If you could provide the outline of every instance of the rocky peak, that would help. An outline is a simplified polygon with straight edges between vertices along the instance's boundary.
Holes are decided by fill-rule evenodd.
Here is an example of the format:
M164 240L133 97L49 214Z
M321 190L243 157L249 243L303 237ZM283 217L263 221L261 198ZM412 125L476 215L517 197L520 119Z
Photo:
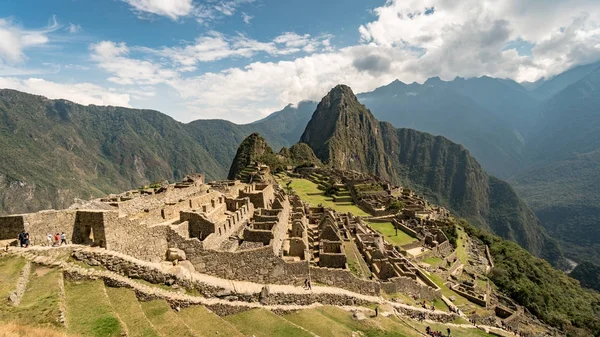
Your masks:
M274 154L271 148L263 137L257 133L253 133L245 138L239 146L235 157L230 168L228 179L236 179L240 172L254 161L260 161L266 157Z

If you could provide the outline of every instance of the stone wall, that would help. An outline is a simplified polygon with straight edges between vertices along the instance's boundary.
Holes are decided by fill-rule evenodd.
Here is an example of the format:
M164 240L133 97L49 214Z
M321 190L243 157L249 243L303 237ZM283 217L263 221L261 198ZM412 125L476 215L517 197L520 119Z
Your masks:
M0 217L0 240L17 239L19 234L25 229L24 220L24 215L12 215L10 216L4 216Z
M169 225L159 225L148 227L144 224L137 221L124 218L119 218L117 212L104 212L104 218L106 237L106 248L112 250L146 261L157 262L164 260L168 248L167 235L169 229Z
M441 289L435 289L431 287L417 283L416 281L408 277L403 277L401 276L399 277L392 278L387 281L381 283L381 287L386 293L391 294L401 292L406 294L415 295L422 299L431 300L435 298L441 298Z
M76 211L68 210L53 211L43 211L36 213L27 214L23 215L24 222L26 231L29 232L31 244L36 245L44 244L47 242L46 238L48 233L52 234L65 232L68 239L72 240L73 235L73 231L76 215Z
M355 292L368 295L378 296L380 293L380 283L373 281L360 279L353 275L350 271L343 269L335 269L310 266L310 278L313 283L318 283L330 286L334 286Z
M93 245L97 245L102 247L106 247L107 240L106 235L104 217L105 211L77 211L73 231L72 242L78 244ZM111 212L116 215L116 211Z

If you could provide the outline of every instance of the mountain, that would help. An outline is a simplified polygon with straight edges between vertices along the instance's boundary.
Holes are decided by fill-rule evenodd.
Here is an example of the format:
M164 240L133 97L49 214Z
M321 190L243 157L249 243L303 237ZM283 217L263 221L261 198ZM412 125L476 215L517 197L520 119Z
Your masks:
M527 152L532 161L525 171L518 174L510 180L521 195L528 201L551 235L558 238L565 247L568 256L576 261L600 259L600 190L598 189L600 160L600 85L600 68L596 70L561 91L548 100L541 108L533 135L527 147Z
M323 162L335 168L365 171L396 183L411 187L430 198L434 202L448 207L457 214L506 238L512 239L535 254L555 262L560 260L561 253L555 242L545 234L532 210L519 198L510 185L487 174L465 148L445 138L410 129L398 129L386 122L379 122L364 105L360 103L349 87L340 84L334 88L319 103L301 138L301 142L308 144Z
M531 111L527 111L538 104L518 83L482 77L474 79L466 79L458 78L453 81L446 82L436 78L429 79L422 85L415 83L408 85L396 80L388 85L367 93L358 94L358 98L371 110L376 118L387 121L398 127L412 128L446 137L453 141L464 145L488 171L501 177L508 177L518 172L525 162L523 155L524 139L523 134L526 133L534 115Z
M575 269L568 275L580 281L581 285L584 287L600 291L600 266L586 261L576 266Z
M228 176L228 179L233 180L237 179L244 169L252 163L255 162L267 162L272 161L267 157L276 157L272 149L267 143L265 139L257 133L254 133L244 139L239 146L230 168Z
M577 66L553 77L549 79L543 79L539 80L533 84L528 85L532 95L543 100L549 98L572 84L576 83L586 76L600 67L600 62Z
M311 102L304 102L295 107L289 106L260 121L244 125L238 125L224 120L201 120L183 124L157 111L114 107L84 106L64 100L53 100L12 90L0 90L0 214L31 212L52 208L62 208L70 206L75 198L87 199L138 187L160 180L177 180L192 172L204 172L208 179L224 179L227 175L230 164L236 153L237 145L246 137L254 132L261 132L270 145L278 149L295 143L299 138L298 123L305 123L310 117Z

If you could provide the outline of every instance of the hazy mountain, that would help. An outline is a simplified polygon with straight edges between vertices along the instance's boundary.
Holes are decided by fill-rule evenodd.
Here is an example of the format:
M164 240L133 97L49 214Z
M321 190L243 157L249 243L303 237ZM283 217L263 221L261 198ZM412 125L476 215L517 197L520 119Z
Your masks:
M516 83L509 84L505 81L488 78L471 79L467 80L458 78L450 82L445 82L433 77L421 85L414 83L409 85L396 81L368 93L358 94L359 98L373 113L379 120L387 121L398 127L407 127L446 137L453 141L463 145L480 161L486 170L501 177L508 177L514 174L523 166L524 160L522 152L524 140L521 134L530 124L533 114L527 113L537 102L527 95L526 91Z
M600 164L600 69L598 69L561 91L548 100L541 108L534 133L527 150L531 163L528 169L511 179L519 193L528 201L551 234L559 239L567 248L567 255L578 260L585 259L600 259L600 253Z
M410 129L397 129L387 122L379 122L358 100L349 87L340 84L321 100L300 140L309 145L323 162L337 168L368 172L393 182L413 187L436 203L450 208L453 212L470 220L480 226L488 228L502 236L516 241L531 251L552 261L559 259L560 252L554 241L546 236L533 212L516 194L508 184L487 174L463 146L456 144L445 138Z
M592 72L600 67L600 62L589 64L575 67L557 75L549 79L542 79L530 84L525 84L526 87L531 90L531 94L538 99L547 99L569 86L577 82Z

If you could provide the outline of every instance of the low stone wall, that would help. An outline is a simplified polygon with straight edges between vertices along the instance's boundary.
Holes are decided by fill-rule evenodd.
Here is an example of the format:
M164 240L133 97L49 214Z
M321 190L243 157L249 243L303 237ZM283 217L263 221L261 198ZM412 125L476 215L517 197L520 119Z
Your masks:
M454 273L458 268L461 264L461 261L457 259L456 259L453 264L448 271L450 275Z
M381 282L381 287L385 292L389 294L393 294L399 292L417 296L421 299L430 300L437 298L441 298L441 289L437 288L437 289L424 285L420 284L411 278L407 277L397 277L389 279L387 282Z
M379 283L374 281L360 279L355 276L348 270L314 267L310 266L310 278L313 283L318 283L330 286L334 286L355 292L368 295L379 296L381 287Z
M417 274L420 279L429 286L437 290L441 290L441 288L434 282L421 270L417 268L416 271Z
M401 230L408 235L414 238L419 239L419 237L417 233L415 231L408 227L402 224L396 220L393 221L393 222L396 227Z

